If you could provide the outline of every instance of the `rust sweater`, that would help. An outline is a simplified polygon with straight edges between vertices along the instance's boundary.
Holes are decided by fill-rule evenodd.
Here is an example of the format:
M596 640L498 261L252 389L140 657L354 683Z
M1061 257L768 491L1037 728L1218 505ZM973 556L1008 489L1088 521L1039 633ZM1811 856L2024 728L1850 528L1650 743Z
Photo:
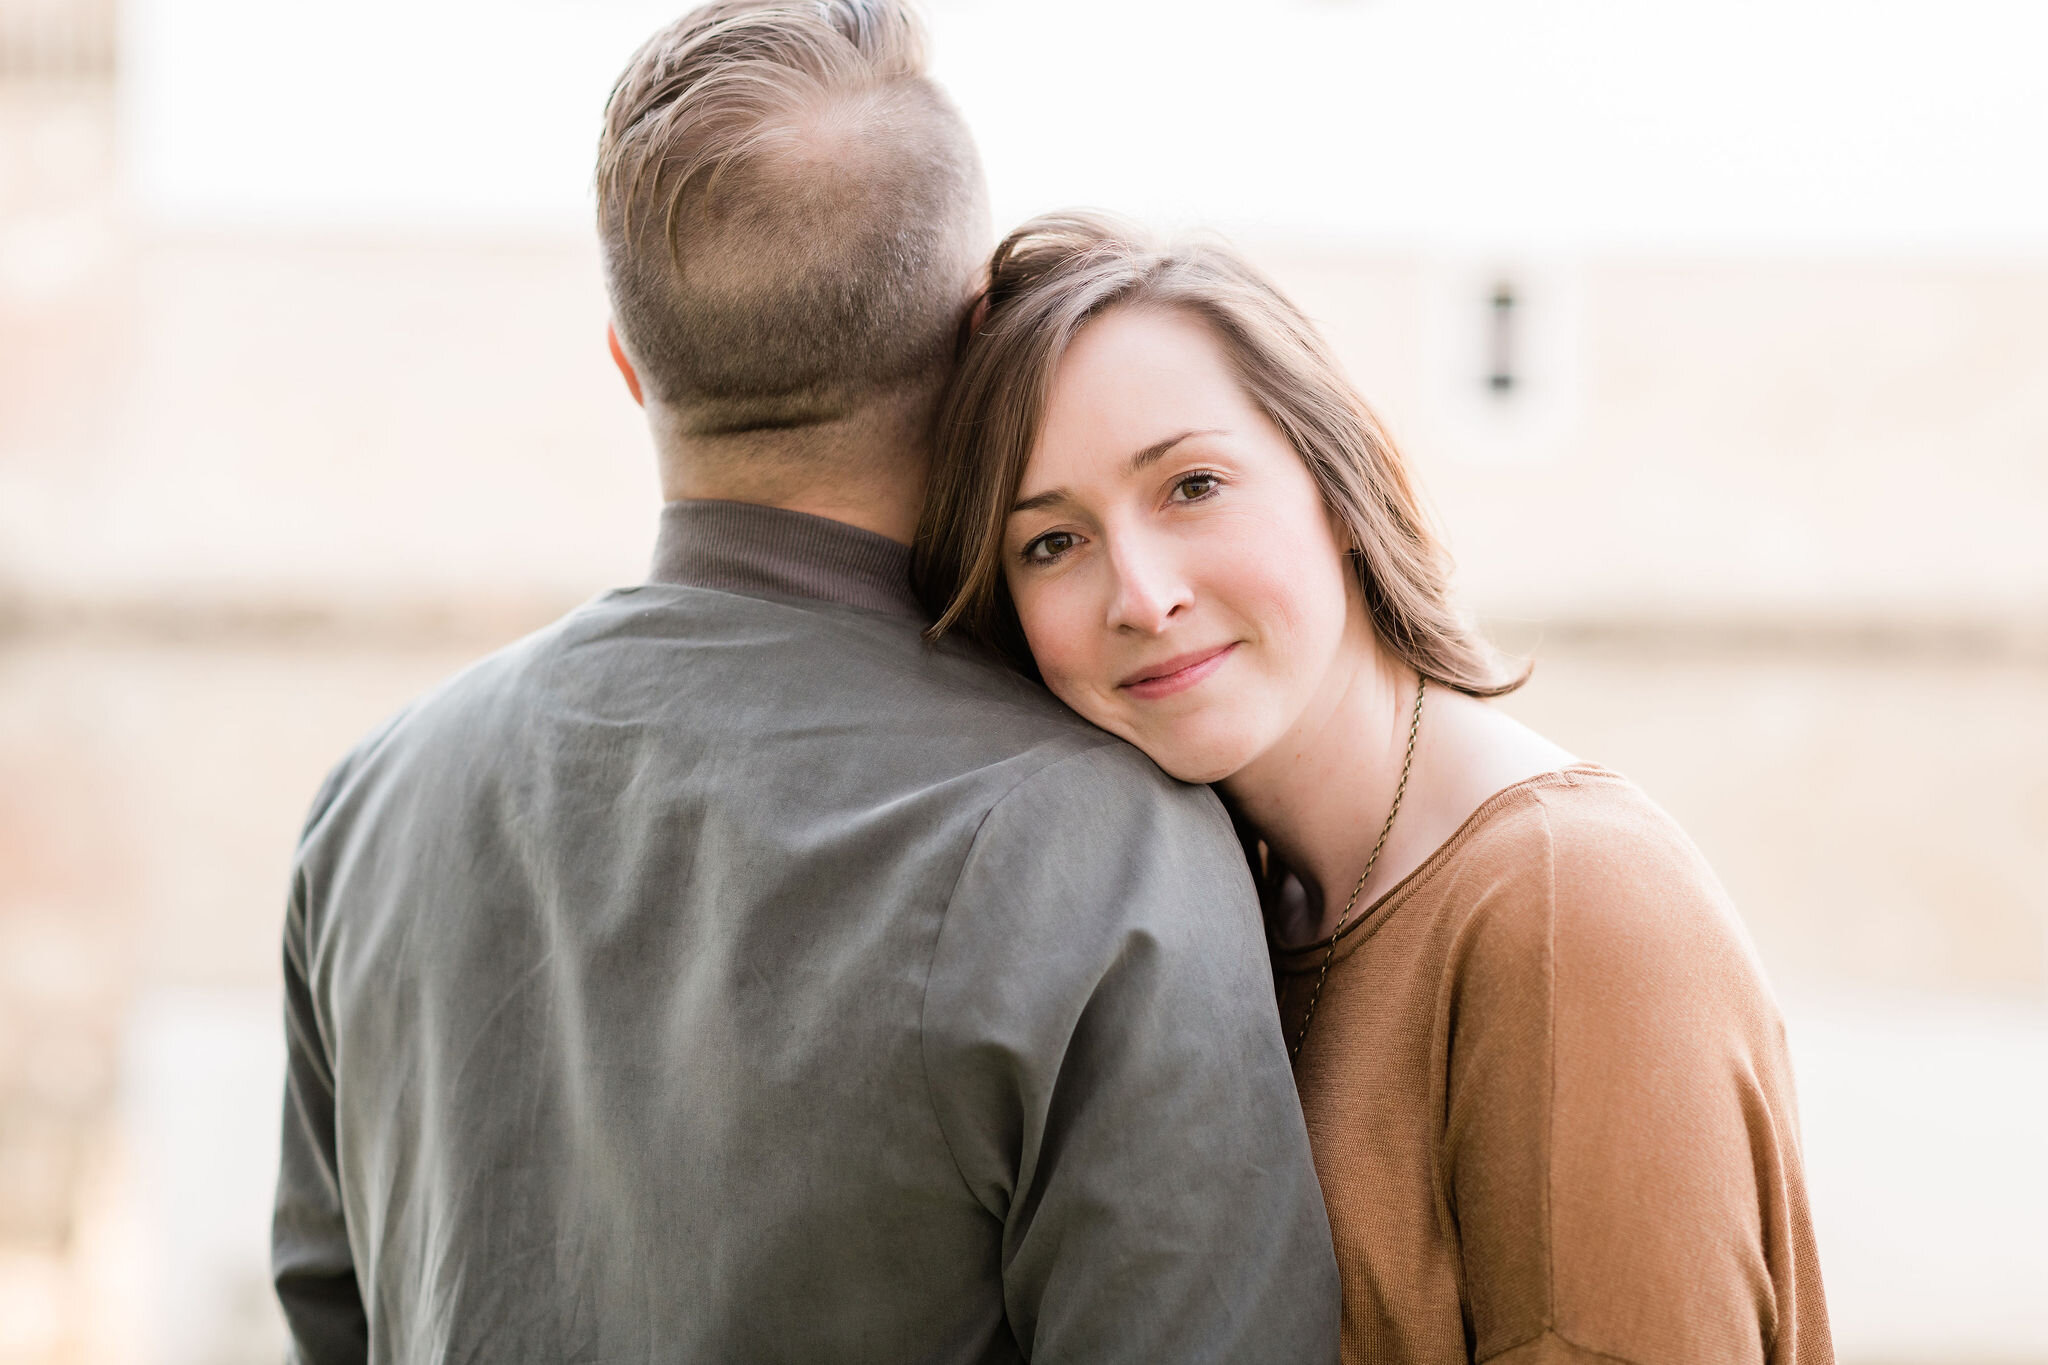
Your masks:
M1623 777L1589 765L1522 781L1492 796L1427 861L1360 916L1339 938L1297 1064L1298 1083L1336 1245L1343 1294L1344 1362L1716 1362L1827 1362L1833 1357L1808 1209L1783 1024L1748 939L1702 856L1669 818ZM1327 942L1275 955L1288 1040L1296 1038L1327 954Z

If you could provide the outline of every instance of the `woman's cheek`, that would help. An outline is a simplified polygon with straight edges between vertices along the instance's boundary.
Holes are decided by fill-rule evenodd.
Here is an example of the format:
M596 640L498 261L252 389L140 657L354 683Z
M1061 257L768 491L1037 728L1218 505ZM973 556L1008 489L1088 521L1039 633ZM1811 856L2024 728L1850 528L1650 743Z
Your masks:
M1041 676L1048 688L1070 707L1089 719L1101 723L1093 713L1098 709L1090 705L1090 690L1086 684L1086 675L1080 661L1061 649L1059 643L1052 641L1042 647L1037 639L1030 639L1034 659L1038 665Z
M1275 648L1289 666L1304 669L1312 667L1320 656L1336 648L1344 632L1350 606L1343 579L1341 563L1320 573L1311 562L1291 574L1279 571L1280 565L1267 563L1256 579L1257 611L1267 619Z
M1012 598L1029 648L1042 678L1055 693L1065 698L1075 671L1073 661L1076 643L1071 639L1073 615L1060 610L1044 591L1028 588L1022 591L1013 585Z
M1112 729L1112 719L1101 701L1091 640L1079 637L1073 625L1080 615L1040 601L1030 610L1020 601L1019 614L1029 648L1044 683L1067 706L1092 723Z

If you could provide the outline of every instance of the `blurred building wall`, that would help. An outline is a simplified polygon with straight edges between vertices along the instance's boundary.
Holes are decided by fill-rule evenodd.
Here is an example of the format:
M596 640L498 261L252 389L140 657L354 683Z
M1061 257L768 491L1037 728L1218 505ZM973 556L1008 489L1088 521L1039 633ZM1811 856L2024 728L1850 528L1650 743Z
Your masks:
M87 77L105 78L112 73L116 47L116 8L112 0L7 0L0 4L0 79Z

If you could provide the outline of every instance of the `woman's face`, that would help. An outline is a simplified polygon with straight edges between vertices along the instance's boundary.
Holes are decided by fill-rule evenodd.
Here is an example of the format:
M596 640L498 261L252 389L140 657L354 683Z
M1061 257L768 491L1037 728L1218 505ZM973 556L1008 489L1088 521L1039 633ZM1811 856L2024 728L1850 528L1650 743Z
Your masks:
M1164 771L1189 782L1222 780L1284 741L1319 700L1338 695L1365 642L1364 615L1336 528L1306 467L1285 437L1242 388L1219 341L1201 318L1180 310L1127 306L1090 322L1067 351L1054 376L1045 417L1005 530L1005 573L1031 650L1049 688L1083 717L1143 748Z

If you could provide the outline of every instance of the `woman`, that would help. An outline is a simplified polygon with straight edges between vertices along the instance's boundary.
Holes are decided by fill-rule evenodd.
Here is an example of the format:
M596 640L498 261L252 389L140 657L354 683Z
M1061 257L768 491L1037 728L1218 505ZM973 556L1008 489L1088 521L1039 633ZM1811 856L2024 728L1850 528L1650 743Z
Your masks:
M1176 778L1214 784L1245 836L1266 903L1282 1014L1343 1273L1345 1361L1815 1361L1831 1359L1781 1023L1747 940L1702 857L1668 818L1622 777L1574 758L1485 703L1520 684L1452 607L1445 558L1401 458L1302 315L1248 265L1217 245L1156 249L1115 221L1069 215L1028 223L998 249L941 417L918 572L938 624L1004 650L1084 717L1140 747Z

